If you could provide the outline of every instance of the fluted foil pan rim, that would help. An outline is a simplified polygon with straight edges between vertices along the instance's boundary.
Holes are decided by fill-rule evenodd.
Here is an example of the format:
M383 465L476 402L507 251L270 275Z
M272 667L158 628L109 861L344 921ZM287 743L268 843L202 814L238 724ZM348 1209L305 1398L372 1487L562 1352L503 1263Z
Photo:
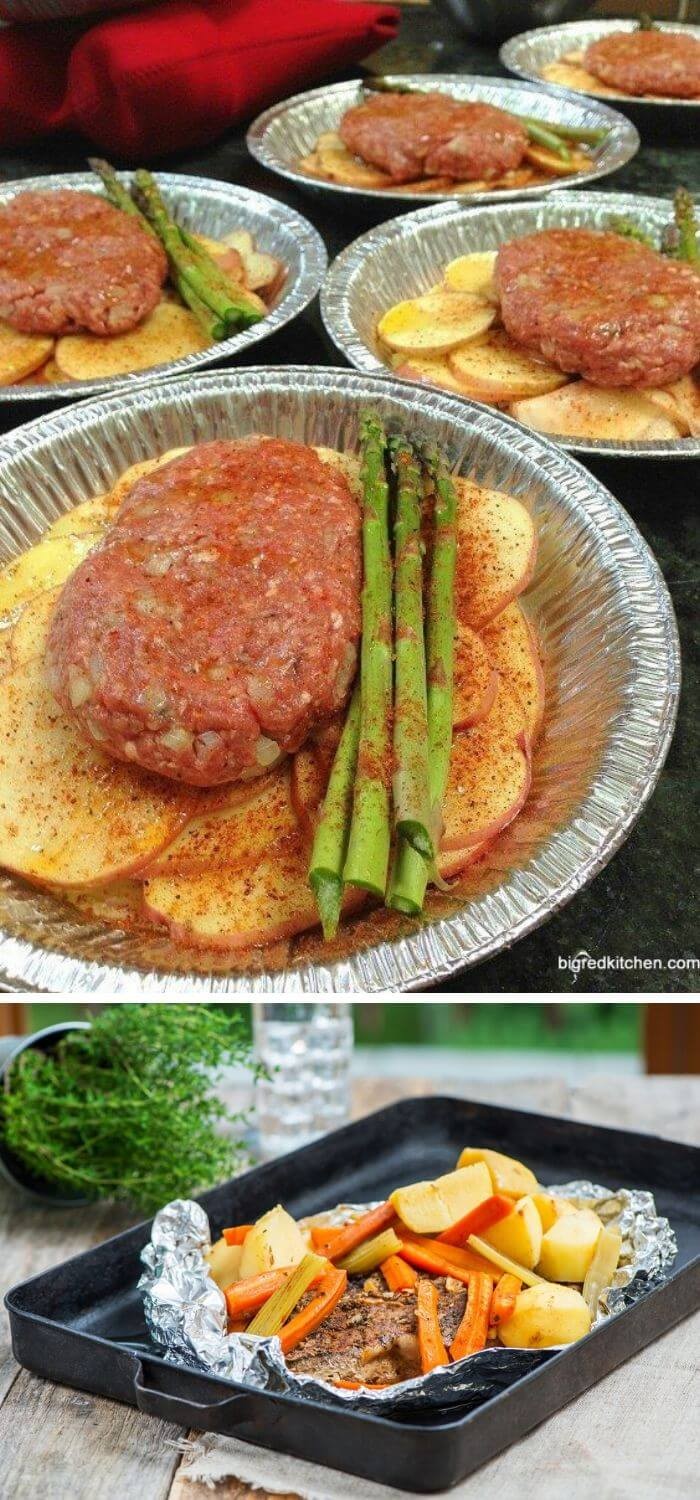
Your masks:
M570 98L575 97L608 101L612 108L619 108L621 112L631 107L639 111L644 108L661 109L699 109L700 100L667 98L656 98L650 95L606 94L602 96L584 91L570 90L563 85L550 82L541 78L538 71L542 65L559 59L564 52L573 50L613 33L637 30L637 20L620 17L616 19L587 19L532 29L515 35L502 44L499 53L500 62L513 75ZM689 33L700 40L700 25L668 21L661 22L655 18L654 24L657 29L669 32Z
M388 81L451 94L458 99L483 101L516 112L527 113L536 101L535 112L542 120L595 128L606 127L611 133L587 172L578 174L573 185L565 178L554 178L550 184L539 184L513 189L498 189L465 195L464 201L472 205L536 198L584 186L623 167L638 151L641 140L634 124L619 112L584 95L580 99L535 85L496 77L456 74L417 74L387 74ZM313 194L338 194L349 199L377 203L415 205L417 195L398 188L393 190L361 188L325 181L298 170L297 161L311 150L320 133L336 126L343 112L355 102L363 80L359 78L294 95L265 110L250 125L246 139L249 151L260 164ZM421 203L455 201L454 195L442 193L420 193ZM279 143L278 137L289 140L292 153Z
M354 368L373 375L389 371L387 366L359 331L353 294L357 285L360 294L357 302L362 318L371 319L386 311L392 302L374 308L372 300L372 258L390 254L392 247L410 266L411 283L406 285L401 264L396 275L389 271L395 301L420 294L433 284L449 259L471 250L494 248L510 236L556 225L587 224L598 228L612 213L639 219L641 227L662 229L673 217L672 201L638 194L569 193L563 198L548 198L531 204L512 203L497 211L495 207L474 209L454 201L432 205L388 221L360 235L338 255L330 265L321 292L321 314L326 331L339 351ZM549 436L548 440L569 451L607 457L690 459L700 456L700 436L663 440L610 441ZM449 238L453 232L456 240L441 250L439 259L424 268L412 250L429 245L432 236Z
M84 498L107 489L128 464L187 442L260 430L342 448L356 444L358 412L372 403L391 424L410 425L433 441L446 444L457 469L467 463L477 482L527 494L537 514L541 558L528 597L530 614L544 639L549 676L546 726L535 751L533 795L486 865L493 887L460 898L459 910L373 938L357 952L299 956L294 965L241 974L177 967L164 938L155 956L99 924L80 922L51 896L8 876L0 876L0 980L10 988L88 995L180 995L190 1000L216 995L373 994L421 988L498 953L543 923L601 870L625 839L654 789L672 738L680 686L680 653L673 607L658 564L627 513L597 479L571 457L500 413L400 381L321 366L213 371L66 408L20 427L0 442L0 558L23 552L56 517Z
M0 402L65 403L116 391L129 391L151 385L154 381L194 371L245 354L254 346L273 335L303 312L319 291L327 265L327 253L322 238L312 224L297 211L261 193L224 181L177 173L153 173L171 210L185 226L215 235L235 229L248 229L253 235L257 247L284 262L288 274L273 307L262 321L206 349L133 374L93 380L74 380L36 385L0 385ZM0 208L24 191L81 190L99 192L99 180L93 172L72 172L31 177L0 182ZM127 186L131 179L131 173L122 171L115 174Z
M226 1299L211 1277L205 1256L212 1239L208 1217L200 1204L191 1200L174 1200L154 1217L150 1239L140 1255L144 1269L137 1286L143 1295L145 1321L155 1344L166 1352L164 1357L251 1387L323 1402L339 1402L353 1410L421 1409L479 1402L531 1371L567 1345L551 1346L545 1350L487 1348L447 1366L383 1389L356 1391L342 1389L316 1375L294 1371L287 1365L277 1337L261 1339L227 1332ZM668 1219L657 1214L652 1193L630 1188L611 1189L582 1179L546 1188L547 1192L575 1200L578 1206L594 1206L605 1224L617 1224L622 1234L620 1261L611 1285L601 1292L592 1324L593 1329L627 1309L663 1280L678 1251L675 1236ZM339 1224L379 1206L373 1204L343 1204L299 1220L301 1228Z

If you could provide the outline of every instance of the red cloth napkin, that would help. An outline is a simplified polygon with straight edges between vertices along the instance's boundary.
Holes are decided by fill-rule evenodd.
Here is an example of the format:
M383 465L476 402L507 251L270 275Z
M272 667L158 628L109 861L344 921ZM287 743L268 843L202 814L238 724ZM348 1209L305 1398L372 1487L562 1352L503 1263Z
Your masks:
M113 16L95 25L57 22L10 28L0 34L0 145L14 145L57 129L75 128L106 153L132 160L138 157L150 163L158 156L205 144L223 133L233 122L250 117L267 104L316 83L335 70L346 69L391 38L398 28L398 12L392 5L341 0L168 0L152 9Z

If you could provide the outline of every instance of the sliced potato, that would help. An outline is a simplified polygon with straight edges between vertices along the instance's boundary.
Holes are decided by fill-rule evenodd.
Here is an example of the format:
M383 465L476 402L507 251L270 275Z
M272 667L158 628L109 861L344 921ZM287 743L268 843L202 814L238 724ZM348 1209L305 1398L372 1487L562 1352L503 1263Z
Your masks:
M45 682L43 654L34 657L0 680L0 865L37 882L70 886L103 882L118 875L133 872L175 836L191 811L193 797L178 786L107 758L87 742L55 702Z
M497 255L496 251L485 252L472 252L461 256L449 262L444 271L444 282L449 289L468 292L498 301L494 278Z
M560 1216L564 1214L575 1212L575 1207L567 1200L545 1192L541 1192L531 1195L541 1221L543 1232L547 1232Z
M479 638L490 666L516 695L525 711L527 732L531 742L535 740L541 728L545 707L545 680L539 649L533 629L518 601L513 601L488 624L483 629Z
M570 147L570 154L568 160L560 156L555 152L547 147L534 144L529 144L526 148L525 153L526 159L536 167L542 169L548 176L571 176L590 169L591 165L591 158L583 151Z
M138 327L128 333L107 337L88 334L68 335L57 340L55 354L56 362L65 376L82 380L101 379L134 372L179 359L209 347L210 341L189 309L173 303L160 302Z
M545 394L567 383L570 377L546 361L534 357L514 343L504 329L492 329L485 338L463 345L449 353L449 363L453 374L468 387L470 395L475 399L498 403Z
M470 292L445 290L430 293L398 303L383 316L378 325L378 336L392 349L413 353L444 351L485 332L495 320L496 310L492 304Z
M61 587L38 593L24 605L12 633L10 647L12 665L13 671L35 657L43 655L50 621L58 598L61 592Z
M432 1180L414 1183L394 1190L390 1196L390 1202L406 1228L416 1233L437 1234L449 1228L492 1194L489 1171L480 1162Z
M530 513L520 500L498 491L481 488L468 480L459 477L456 482L459 503L458 526L458 553L456 575L456 611L459 622L479 630L493 619L529 585L533 574L537 555L537 533Z
M549 394L528 400L514 402L511 409L516 419L542 432L563 436L613 441L652 440L669 440L679 437L678 427L641 391L600 387L581 380L572 382Z
M463 387L454 375L446 358L437 356L433 358L413 353L405 360L403 355L397 355L398 363L393 366L399 378L428 382L453 391L459 394L464 394Z
M559 1217L543 1236L538 1270L546 1279L564 1282L583 1282L593 1257L602 1227L602 1222L592 1209L581 1209Z
M234 1282L239 1279L239 1274L243 1245L228 1245L223 1236L214 1243L205 1255L208 1265L210 1274L220 1289L224 1291Z
M114 516L114 508L109 494L104 494L80 503L65 513L49 527L44 540L65 536L80 536L84 534L92 534L97 537L104 533Z
M581 61L573 62L562 59L546 64L541 70L540 76L546 81L571 90L600 95L614 95L617 91L607 86L582 66Z
M469 627L458 622L455 640L454 661L453 727L457 730L465 730L481 722L493 707L498 687L498 672L491 663L482 637Z
M482 1238L505 1255L531 1270L535 1268L540 1257L543 1233L540 1217L532 1197L526 1195L515 1204L513 1212L486 1231L482 1231Z
M518 1293L513 1315L499 1326L499 1336L505 1347L537 1349L569 1344L584 1336L590 1331L591 1321L590 1312L581 1294L573 1288L542 1283Z
M321 170L327 177L341 185L357 187L380 188L391 185L391 179L387 173L353 156L344 144L340 136L334 132L325 132L318 138L316 150Z
M66 898L87 920L125 931L146 930L150 927L144 911L142 885L138 879L118 878L101 885L65 889L62 893Z
M448 782L443 807L443 828L441 850L460 849L490 842L509 824L522 808L529 792L531 771L524 726L524 714L519 702L503 683L499 682L496 699L488 715L471 729L455 735L452 747Z
M33 333L24 333L15 329L5 322L0 320L0 385L10 385L20 382L44 365L53 351L54 343L53 338Z
M7 565L0 574L0 616L7 614L37 594L64 583L100 538L99 533L86 532L81 535L48 536Z
M530 1195L537 1190L538 1184L534 1173L520 1161L489 1148L463 1148L458 1161L458 1167L482 1161L488 1166L491 1177L493 1192L518 1199L525 1195Z
M243 1243L238 1273L241 1280L278 1268L298 1265L307 1252L306 1242L295 1220L281 1205L277 1205L259 1219L248 1233Z
M681 436L700 436L700 381L691 373L669 386L645 390L643 394L647 400L658 406L676 425Z
M325 768L311 747L305 746L293 756L290 786L291 803L302 834L310 845L313 838L320 807L326 792L328 778Z
M297 823L290 799L289 769L285 766L256 781L233 784L230 788L212 789L223 794L223 806L216 796L214 808L208 807L190 821L174 841L148 865L147 876L190 877L253 866L271 850L281 847L286 839L297 837Z

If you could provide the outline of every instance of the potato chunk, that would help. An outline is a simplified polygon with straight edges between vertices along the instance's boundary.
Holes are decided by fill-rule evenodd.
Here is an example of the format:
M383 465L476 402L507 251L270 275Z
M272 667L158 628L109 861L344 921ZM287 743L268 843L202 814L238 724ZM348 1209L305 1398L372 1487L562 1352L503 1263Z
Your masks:
M219 1288L223 1291L239 1278L240 1266L243 1246L239 1245L228 1245L223 1235L211 1248L206 1255L211 1276Z
M494 1193L517 1198L532 1194L538 1187L537 1179L532 1171L521 1162L494 1150L486 1148L466 1148L461 1152L457 1166L462 1167L477 1162L484 1162L489 1170Z
M440 290L395 304L381 319L378 325L378 335L390 348L409 353L438 352L447 350L486 331L495 320L496 308L484 299L468 292Z
M541 1283L518 1294L513 1315L499 1327L500 1340L506 1347L537 1349L572 1343L589 1333L592 1317L581 1294L569 1287Z
M546 1278L554 1281L583 1283L594 1253L603 1226L599 1218L591 1209L582 1209L562 1216L544 1233L538 1270Z
M568 1200L543 1192L531 1195L541 1221L543 1232L547 1232L560 1216L564 1214L572 1213L576 1211L573 1205Z
M492 1194L490 1174L481 1162L430 1181L418 1182L396 1189L390 1196L390 1200L403 1224L415 1233L437 1234L448 1228Z
M504 1254L529 1269L534 1269L540 1258L543 1234L541 1219L531 1196L525 1196L515 1204L514 1211L487 1230L482 1232L482 1238Z
M295 1220L280 1204L262 1216L248 1233L243 1243L239 1267L239 1278L244 1279L280 1267L290 1267L298 1264L307 1252L307 1245Z

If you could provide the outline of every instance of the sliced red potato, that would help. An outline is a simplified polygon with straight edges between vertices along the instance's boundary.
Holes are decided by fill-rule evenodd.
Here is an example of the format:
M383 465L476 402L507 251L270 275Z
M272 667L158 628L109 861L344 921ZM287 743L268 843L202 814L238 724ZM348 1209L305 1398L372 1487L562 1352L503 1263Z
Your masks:
M426 382L451 390L459 394L464 394L464 388L450 367L447 358L438 356L431 358L424 355L413 354L404 362L402 356L396 356L400 362L394 365L396 373L400 378Z
M11 671L13 666L12 657L12 638L15 627L15 620L14 615L0 617L0 677Z
M207 873L214 875L242 866L250 867L299 832L290 799L289 770L286 764L258 780L234 784L228 789L213 789L213 806L207 804L210 794L200 792L194 805L195 815L175 840L149 863L146 872L149 877L161 876L171 879L197 877Z
M475 399L496 403L543 395L567 383L570 378L545 360L538 359L516 344L503 329L493 329L482 339L461 346L449 353L449 365L457 380L467 387L471 396Z
M617 91L607 86L582 66L582 53L576 53L547 64L541 69L540 76L546 81L571 90L600 95L614 95Z
M437 867L439 876L445 881L463 873L472 866L477 863L488 849L493 840L487 839L480 843L459 848L439 851L437 859Z
M107 758L83 739L48 691L42 655L30 659L0 680L0 865L33 881L67 886L99 883L136 870L173 839L191 812L192 796L186 789Z
M444 271L444 283L451 290L471 292L494 301L498 300L494 277L497 255L496 251L472 252L461 256L449 262Z
M81 536L85 534L92 534L97 537L102 535L114 517L115 507L110 494L104 494L80 503L65 513L49 527L44 539L53 539L64 536Z
M37 656L43 656L50 622L56 602L62 590L58 587L36 595L24 605L11 634L10 649L12 669L17 669Z
M537 553L537 534L531 515L521 501L498 491L482 489L468 480L457 479L459 503L458 528L458 551L456 575L456 609L459 622L478 630L494 618L527 587L533 576Z
M645 390L643 394L653 404L659 407L674 422L681 436L700 436L700 383L692 373L668 386Z
M569 158L565 159L546 147L534 144L526 146L525 155L527 160L534 166L543 170L548 176L571 176L590 169L591 165L591 158L584 152L571 147Z
M545 690L544 675L538 646L533 629L520 604L515 600L484 628L480 638L491 667L496 670L504 684L515 693L524 710L529 741L534 742L541 728L545 705Z
M245 865L235 870L218 870L190 878L161 876L147 881L144 888L145 909L154 920L166 924L175 940L187 946L233 951L289 937L318 925L319 920L314 898L308 883L308 849L299 831L280 848L273 849L252 866ZM365 892L351 890L346 895L343 911L357 910L365 898Z
M244 230L236 230L225 235L222 240L223 247L235 249L243 260L247 287L265 297L269 296L277 284L283 269L282 262L266 252L258 250L249 232Z
M64 583L100 538L99 533L87 531L80 535L48 536L7 565L0 573L0 616L8 614L37 594Z
M307 842L311 842L313 838L320 806L324 798L328 780L329 767L324 767L318 754L312 748L306 747L295 753L292 761L290 791L292 806L301 832Z
M455 730L463 730L476 724L488 714L495 700L498 687L498 672L489 659L485 645L480 635L469 627L458 622L455 640L453 724Z
M398 303L380 318L377 335L393 350L417 354L444 351L486 332L496 317L496 308L484 299L469 292L441 290Z
M577 437L611 441L654 440L671 440L679 437L679 429L644 392L628 389L603 388L581 380L570 383L551 393L528 400L514 402L511 409L516 419L539 431L563 437Z
M517 815L527 798L531 776L524 711L514 692L501 681L495 701L489 714L473 728L454 736L448 784L443 810L442 852L471 849L490 843Z
M379 188L391 185L391 179L385 172L353 156L336 132L324 132L318 139L315 152L322 174L331 180L343 185L356 187Z
M153 310L134 330L107 338L89 333L63 336L57 340L55 351L56 362L65 377L82 380L101 379L137 371L173 361L208 348L211 342L190 310L184 306L162 301Z
M124 878L115 880L104 886L77 888L71 888L65 892L66 899L88 920L125 931L137 928L147 930L150 925L143 909L143 887L140 881Z
M34 333L22 333L0 319L0 386L18 383L35 372L47 362L53 351L54 343L53 338Z

